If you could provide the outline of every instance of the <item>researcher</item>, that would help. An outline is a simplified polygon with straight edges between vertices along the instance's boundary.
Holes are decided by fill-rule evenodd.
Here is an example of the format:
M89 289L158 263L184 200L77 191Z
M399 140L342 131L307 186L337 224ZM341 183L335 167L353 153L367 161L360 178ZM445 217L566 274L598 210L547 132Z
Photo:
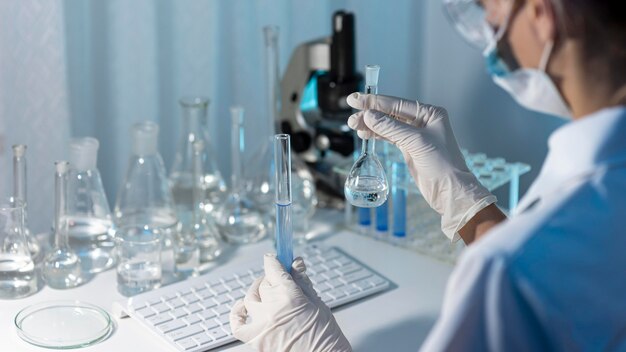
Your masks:
M548 139L549 152L538 176L512 216L508 218L495 206L496 198L485 189L469 171L460 152L445 109L399 98L352 93L347 102L358 111L347 122L362 138L380 138L395 144L402 152L414 181L430 206L442 216L442 231L452 240L462 239L471 246L463 253L448 282L441 315L421 348L426 351L626 351L626 3L622 0L444 0L445 9L461 34L481 49L494 82L526 108L572 120L555 131ZM233 306L230 318L234 336L261 351L351 351L351 347L327 306L320 300L308 279L303 261L297 258L289 275L272 255L264 256L265 276L253 283L244 299Z

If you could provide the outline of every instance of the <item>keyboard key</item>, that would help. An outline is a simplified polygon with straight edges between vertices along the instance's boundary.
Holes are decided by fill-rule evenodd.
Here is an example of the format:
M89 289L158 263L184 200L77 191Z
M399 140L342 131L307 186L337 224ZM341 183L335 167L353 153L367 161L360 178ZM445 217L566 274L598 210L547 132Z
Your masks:
M228 295L230 295L234 301L241 299L245 297L245 293L241 289L234 292L232 292Z
M386 280L377 275L374 275L373 277L369 279L369 282L375 287L383 285L386 283Z
M207 331L207 334L211 336L214 340L218 340L228 336L221 328L218 327Z
M349 264L341 267L337 267L337 271L344 275L346 275L359 270L362 268L360 266L353 262Z
M189 338L187 338L177 341L176 344L184 350L189 350L197 346L197 342L193 340L190 336Z
M236 280L234 281L230 281L227 283L225 283L225 285L229 290L230 291L234 291L241 288L242 286L240 282Z
M217 314L210 309L208 309L198 313L201 318L206 321L211 319L217 316Z
M228 292L228 290L224 285L220 283L219 285L212 286L211 289L214 293L216 295L220 295L224 293Z
M187 325L181 320L172 320L172 321L161 324L156 327L160 332L164 333L168 333L172 331L174 331L183 327Z
M345 285L344 282L343 282L337 278L328 281L327 284L334 288L337 288Z
M341 265L346 265L353 263L353 261L346 257L340 257L335 261L337 262Z
M204 309L209 309L218 305L216 303L212 298L208 298L200 302L200 305L204 307Z
M172 340L177 341L184 338L192 336L201 332L204 332L204 330L199 324L195 324L190 326L186 326L168 333L167 332L167 336Z
M201 291L207 289L207 285L206 287L205 283L199 283L192 286L192 287L195 292Z
M193 303L188 306L184 307L187 312L191 314L199 312L205 309L198 303Z
M226 315L221 315L218 319L221 325L229 324L229 315L225 314Z
M239 278L240 283L241 281L242 286L247 288L248 287L251 285L254 280L249 274L248 276L244 276Z
M186 304L179 298L178 297L166 302L172 309L174 309L179 308L184 306Z
M329 260L324 263L324 265L330 270L334 269L340 266L333 260Z
M154 326L173 320L172 316L166 313L163 314L155 315L145 320L149 323Z
M350 274L343 277L342 278L346 283L350 283L361 280L369 277L373 275L368 271L363 269L362 269L358 271Z
M318 293L320 293L328 291L332 289L333 288L326 283L325 281L314 287Z
M336 289L325 293L333 297L334 299L338 299L342 298L346 296L345 292L341 289Z
M140 316L145 319L152 316L156 315L156 312L155 312L151 309L145 306L140 309L136 309L135 312Z
M218 321L215 319L210 319L200 324L207 330L207 331L215 328L219 326L220 325Z
M202 321L201 317L199 315L195 314L191 315L189 315L183 319L189 325L195 324Z
M322 302L327 303L334 300L334 297L333 297L327 293L329 292L326 292L321 295Z
M335 270L330 270L323 274L323 276L329 280L331 280L339 277L341 275Z
M357 293L361 291L361 290L353 286L348 286L343 288L347 295L349 295L349 296Z
M230 302L232 299L227 295L219 295L221 296L214 297L215 302L216 300L217 305L221 305L225 303Z
M160 297L156 297L158 298L154 298L147 300L147 303L150 305L155 305L161 302L161 301Z
M165 294L161 297L167 301L169 301L178 297L177 294L173 293L169 293Z
M163 313L168 311L172 309L167 305L166 304L161 302L161 303L156 304L151 306L152 309L159 314L162 313Z
M197 297L198 297L202 300L204 300L211 297L215 296L215 295L212 291L207 289L208 290L199 291L201 292L196 293Z
M224 305L220 305L215 308L213 308L215 312L219 315L226 314L226 313L230 313L230 308Z
M173 310L169 312L173 317L177 319L187 316L189 313L182 307Z
M212 337L205 333L201 333L203 334L198 334L193 336L193 338L199 345L203 345L213 341Z

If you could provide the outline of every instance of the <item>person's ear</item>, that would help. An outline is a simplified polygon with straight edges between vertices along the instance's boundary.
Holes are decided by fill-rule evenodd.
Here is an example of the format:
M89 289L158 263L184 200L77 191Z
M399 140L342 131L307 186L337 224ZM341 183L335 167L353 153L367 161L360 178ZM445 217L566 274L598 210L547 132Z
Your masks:
M533 29L537 37L541 42L546 43L550 41L555 41L556 27L557 26L555 12L552 4L550 0L526 0L527 2L526 11Z

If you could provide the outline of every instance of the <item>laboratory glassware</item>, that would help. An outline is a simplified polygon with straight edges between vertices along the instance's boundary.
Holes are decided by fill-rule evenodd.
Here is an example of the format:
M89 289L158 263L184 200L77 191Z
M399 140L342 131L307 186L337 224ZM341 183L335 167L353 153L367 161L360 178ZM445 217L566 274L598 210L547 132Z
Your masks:
M22 200L15 197L9 197L0 200L0 249L0 299L12 299L25 297L37 292L37 277L35 271L35 265L30 253L27 240L24 231L24 218L25 206Z
M35 262L39 262L43 257L43 250L33 234L31 234L28 222L27 179L27 163L25 154L28 146L21 144L12 145L13 155L13 183L14 189L13 196L17 199L21 200L24 206L24 225L23 227L25 236L27 240L29 249L31 256Z
M255 242L266 236L267 230L263 212L258 208L256 203L250 200L244 188L242 176L242 171L243 167L241 158L244 150L243 127L243 121L244 109L241 107L232 107L231 110L232 133L231 138L231 162L232 166L231 187L228 197L218 211L217 218L217 224L221 232L227 241L235 243L244 243ZM272 203L268 203L264 206L269 207Z
M291 171L290 136L286 134L279 134L275 136L275 195L276 217L276 240L277 258L286 270L290 273L293 260L293 237L292 218Z
M193 202L194 206L193 213L193 226L192 231L195 236L199 250L200 271L203 271L203 264L210 262L217 258L222 252L223 246L218 229L212 216L207 213L206 204L205 189L206 185L204 176L203 161L204 141L198 140L193 143L194 154L193 159L193 174L194 178L193 197Z
M193 195L194 178L193 173L193 143L198 140L203 142L202 158L205 196L207 210L211 210L225 198L226 186L222 176L216 165L209 138L208 115L209 99L202 97L184 97L179 100L182 114L182 126L181 135L177 152L171 169L169 178L176 207L178 219L183 227L193 227L192 219L194 210Z
M348 201L354 206L368 208L380 206L386 201L389 192L387 178L383 167L376 155L375 150L375 138L363 140L361 154L350 170L344 186L344 193ZM375 65L366 65L366 94L377 94L378 77L380 68Z
M407 180L407 172L406 164L402 162L393 162L392 167L391 183L392 185L392 193L391 197L393 214L392 231L393 236L401 238L406 237L406 222L407 200L408 187Z
M164 276L167 276L166 281L175 280L176 264L174 241L179 231L178 221L171 191L162 159L157 149L159 128L158 124L150 121L145 121L134 124L132 130L132 152L125 177L119 190L114 211L114 221L116 228L133 227L145 227L159 229L159 233L162 238L162 256Z
M389 213L389 200L387 200L379 206L375 208L376 224L376 230L380 233L384 233L388 231ZM382 165L386 172L388 170L389 160L389 147L388 143L384 141L380 141L378 144L379 151L378 155Z
M97 165L97 156L99 145L98 139L90 137L72 139L70 146L70 168L68 174L67 209L68 237L69 245L79 256L83 271L90 273L98 273L112 268L115 263L113 250L115 245L113 239L114 229L109 206Z
M18 336L27 342L36 346L54 349L67 349L87 347L95 344L105 339L112 331L114 327L113 321L107 312L101 308L85 302L77 301L48 301L28 306L20 311L15 317L14 322Z
M266 101L268 129L268 137L263 140L261 146L250 162L251 167L247 167L244 171L247 175L246 188L251 198L259 207L267 212L266 220L268 229L273 228L275 215L274 208L266 206L272 203L274 195L274 136L276 132L276 122L281 109L280 92L279 54L278 50L279 30L278 26L265 26L263 30L265 49L265 63ZM307 165L298 158L294 157L291 162L292 174L292 181L293 215L302 221L298 222L294 230L294 241L299 242L304 242L309 231L309 220L314 215L318 201L314 178Z
M139 227L130 226L130 227L119 228L115 238L118 258L117 271L117 289L122 295L131 296L159 287L161 285L162 277L161 252L162 239L158 229L147 226Z
M84 283L84 279L79 257L71 248L68 243L67 189L67 176L70 164L66 161L57 161L55 164L55 213L54 232L55 244L53 249L44 257L43 274L43 279L50 288L61 289L72 288Z

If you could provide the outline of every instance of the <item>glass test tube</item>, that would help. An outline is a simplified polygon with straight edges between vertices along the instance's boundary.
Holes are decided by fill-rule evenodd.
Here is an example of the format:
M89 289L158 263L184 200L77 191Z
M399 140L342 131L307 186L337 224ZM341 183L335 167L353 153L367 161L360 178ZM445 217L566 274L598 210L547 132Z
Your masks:
M407 175L406 164L403 162L394 162L392 165L392 198L393 220L392 234L396 237L406 237L406 209L407 187Z
M290 136L287 134L277 134L274 138L275 176L275 193L276 215L276 241L277 255L278 259L288 273L290 270L293 261L293 239L291 213L292 194L291 193L291 166L290 143Z
M387 200L381 205L375 209L376 221L376 230L380 232L387 232L388 228L389 208L388 210L389 201ZM379 159L385 169L388 169L389 154L388 151L388 144L383 142L383 144L379 143L379 147L382 146L382 153L379 153Z

